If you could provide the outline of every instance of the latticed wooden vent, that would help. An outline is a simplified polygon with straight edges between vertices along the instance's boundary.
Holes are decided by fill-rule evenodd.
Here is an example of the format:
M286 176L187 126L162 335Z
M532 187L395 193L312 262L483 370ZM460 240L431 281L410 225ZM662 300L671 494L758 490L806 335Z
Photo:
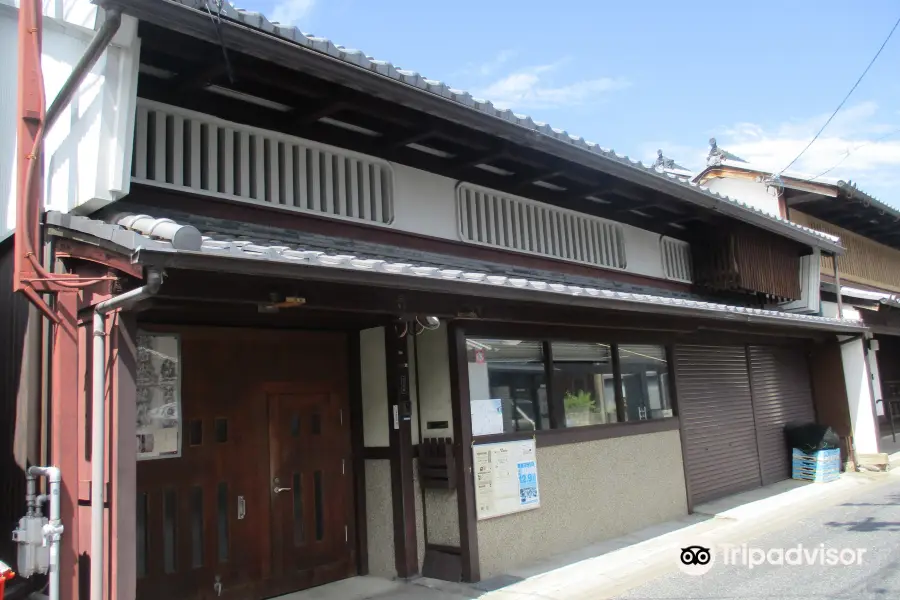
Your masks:
M667 279L689 283L692 282L692 261L690 244L686 242L666 237L662 237L660 241L660 248L662 259L664 274Z
M622 225L614 222L461 182L457 188L458 213L460 238L468 242L616 269L625 269L627 265Z
M132 181L245 202L276 206L292 210L343 219L350 219L379 224L390 224L393 219L393 185L392 172L388 163L341 149L269 131L228 122L206 115L150 101L139 99L135 125Z
M801 254L809 249L775 234L749 227L736 227L730 231L719 232L692 243L694 261L694 277L696 283L713 289L763 294L769 299L778 301L797 300L801 298L800 275L800 264Z

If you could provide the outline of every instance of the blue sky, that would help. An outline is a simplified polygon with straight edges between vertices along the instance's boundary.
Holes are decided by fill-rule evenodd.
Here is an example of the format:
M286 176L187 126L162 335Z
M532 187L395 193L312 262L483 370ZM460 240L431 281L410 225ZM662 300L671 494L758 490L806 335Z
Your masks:
M561 0L550 2L495 0L491 2L416 0L240 0L237 7L260 11L273 20L297 24L301 29L460 88L645 162L652 161L658 148L683 165L697 170L703 166L710 136L717 138L720 146L756 164L779 171L805 146L861 73L900 14L897 0L708 2ZM900 208L900 35L898 31L835 121L792 169L812 176L841 163L825 176L856 181L860 188Z

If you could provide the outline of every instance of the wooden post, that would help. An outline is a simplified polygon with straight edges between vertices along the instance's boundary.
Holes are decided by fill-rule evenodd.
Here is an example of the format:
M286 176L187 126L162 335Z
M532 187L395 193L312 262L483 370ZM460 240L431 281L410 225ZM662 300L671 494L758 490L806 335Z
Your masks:
M838 266L838 259L837 254L833 253L832 255L833 265L833 271L836 289L837 304L838 310L838 315L839 319L843 319L843 306L841 288L841 281Z
M415 496L413 470L412 419L407 335L412 335L414 327L402 319L396 319L385 328L385 350L388 392L390 457L395 558L398 577L408 578L419 573L415 511Z
M477 528L477 517L472 462L472 436L468 364L466 356L466 339L464 330L456 324L450 324L448 334L452 412L453 420L454 440L456 448L458 517L459 521L462 568L462 580L468 582L476 582L480 580L480 569Z

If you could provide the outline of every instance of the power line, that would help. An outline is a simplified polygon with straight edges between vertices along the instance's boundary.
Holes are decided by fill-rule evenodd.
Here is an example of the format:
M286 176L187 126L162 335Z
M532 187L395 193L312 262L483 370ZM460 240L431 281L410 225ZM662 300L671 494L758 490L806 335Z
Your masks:
M811 182L828 173L839 166L854 152L865 146L879 142L900 132L900 127L878 138L863 143L851 149L847 150L842 158L837 163L815 176L806 180L807 181Z
M877 52L853 86L829 118L803 150L785 167L777 174L780 175L789 168L808 150L834 118L864 78L887 44L900 24L900 18L898 18L888 35Z

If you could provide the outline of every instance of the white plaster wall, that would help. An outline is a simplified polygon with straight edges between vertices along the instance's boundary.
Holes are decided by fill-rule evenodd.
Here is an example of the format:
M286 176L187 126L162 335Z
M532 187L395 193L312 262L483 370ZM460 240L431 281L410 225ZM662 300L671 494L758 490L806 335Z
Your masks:
M623 225L626 258L627 262L626 271L645 276L664 279L665 275L662 262L662 255L660 245L661 236L662 235L627 225Z
M854 440L857 452L866 454L878 452L878 432L866 365L866 359L863 347L863 340L859 339L841 345L842 361Z
M763 183L751 180L726 178L713 178L703 185L714 192L728 196L733 199L738 200L772 215L779 216L779 209L776 189L768 187Z
M460 241L456 197L456 189L458 181L395 163L390 163L394 174L394 217L393 228L423 235L456 241ZM623 224L624 243L627 260L627 271L651 277L664 278L658 234Z
M481 577L485 579L509 572L555 554L578 549L587 545L626 534L654 524L685 516L687 512L686 495L679 432L674 431L542 448L537 451L541 505L538 509L478 522L478 541Z
M45 186L45 207L51 210L88 212L125 195L129 191L133 127L140 45L137 35L137 20L126 16L117 35L77 91L72 101L46 136L44 152ZM103 19L103 11L87 0L46 0L44 6L42 67L48 108L71 73ZM9 235L15 225L17 92L17 1L0 0L0 240Z
M389 429L390 419L388 409L385 351L385 331L383 326L360 331L360 370L363 412L364 447L389 447Z
M394 174L394 228L430 236L458 240L455 189L457 181L431 173L395 163L390 163Z
M821 316L831 318L838 318L838 306L836 302L822 301L820 303ZM843 304L843 318L847 320L853 320L858 321L862 319L859 309L847 303Z
M422 437L453 437L453 422L451 404L449 352L446 325L442 323L437 330L425 331L416 338L419 361L419 407L423 428ZM427 429L428 421L446 421L448 425L447 429Z

